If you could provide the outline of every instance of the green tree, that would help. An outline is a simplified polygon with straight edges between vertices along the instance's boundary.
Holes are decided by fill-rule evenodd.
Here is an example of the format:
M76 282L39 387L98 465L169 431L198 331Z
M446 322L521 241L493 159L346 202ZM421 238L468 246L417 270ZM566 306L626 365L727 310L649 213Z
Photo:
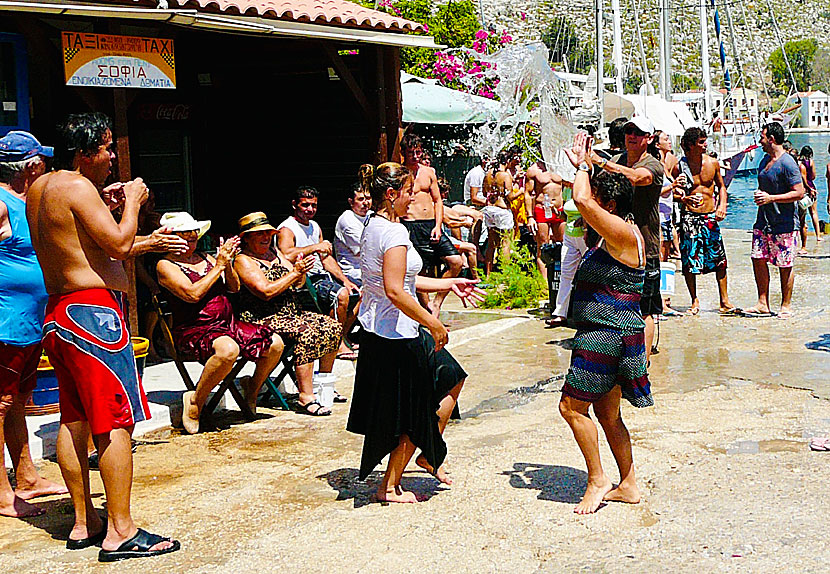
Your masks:
M564 16L554 16L547 28L542 32L541 41L548 47L550 62L564 64L566 58L569 71L576 73L587 73L594 61L594 46L592 41L582 41L570 19Z
M830 49L822 47L816 53L813 62L812 77L813 83L813 87L826 92L830 91Z
M814 38L804 40L790 41L783 46L795 79L797 89L801 91L807 90L812 83L812 63L818 49L818 43ZM768 65L773 81L777 88L783 92L787 92L792 83L784 57L784 53L779 46L769 57Z

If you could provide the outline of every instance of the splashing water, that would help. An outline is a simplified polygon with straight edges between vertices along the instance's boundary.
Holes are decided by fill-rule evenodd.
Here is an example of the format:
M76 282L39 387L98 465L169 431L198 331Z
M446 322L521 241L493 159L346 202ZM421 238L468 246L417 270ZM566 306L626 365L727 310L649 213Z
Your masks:
M469 145L479 154L493 157L501 150L511 145L515 134L522 124L527 122L538 123L541 133L541 156L533 159L543 159L548 169L565 175L573 173L573 168L561 150L572 143L575 131L568 104L568 84L556 77L548 62L548 49L540 42L507 46L492 54L482 54L466 48L459 48L455 50L487 64L479 75L468 75L461 79L472 94L485 84L494 85L498 107L494 112L497 121L480 126L473 134Z

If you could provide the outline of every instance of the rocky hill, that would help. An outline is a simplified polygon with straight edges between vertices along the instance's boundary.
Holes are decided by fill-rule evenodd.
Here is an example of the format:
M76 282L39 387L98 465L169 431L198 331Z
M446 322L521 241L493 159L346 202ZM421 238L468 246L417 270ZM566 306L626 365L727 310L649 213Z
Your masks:
M784 42L797 39L815 38L826 47L830 47L830 3L826 0L729 0L738 53L750 86L759 87L756 58L769 82L769 75L765 65L770 54L779 46L768 7L772 6ZM546 0L479 0L486 25L505 27L522 40L537 40L555 16L566 16L573 22L580 37L587 42L595 36L593 0L569 0L565 2ZM659 21L658 0L620 0L622 19L624 75L640 74L641 67L634 19L638 16L652 83L657 86L656 70L658 65ZM701 73L699 8L696 0L672 0L671 31L673 72L697 79ZM714 86L721 84L723 72L718 56L714 25L714 9L708 11L710 62ZM723 38L733 79L737 77L732 51L725 2L718 0ZM606 13L605 31L606 61L610 60L613 39L609 0L603 0Z

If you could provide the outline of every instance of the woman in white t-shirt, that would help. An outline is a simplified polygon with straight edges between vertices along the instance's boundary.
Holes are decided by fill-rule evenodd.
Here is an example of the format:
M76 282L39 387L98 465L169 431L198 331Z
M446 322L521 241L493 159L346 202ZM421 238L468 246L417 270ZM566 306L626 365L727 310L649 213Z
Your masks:
M412 503L418 501L414 493L402 490L401 476L417 447L422 450L415 462L445 484L452 484L442 467L447 450L441 434L456 407L456 402L466 376L463 369L444 347L448 340L448 332L442 323L418 303L415 290L427 293L451 290L465 302L473 304L482 299L483 291L475 287L476 281L456 278L438 279L419 276L423 261L413 246L407 230L398 220L405 215L412 200L413 177L408 169L396 163L383 163L375 169L370 165L361 166L361 181L371 194L374 210L367 222L360 244L363 297L358 318L364 329L357 366L353 400L346 430L365 436L359 476L363 481L386 455L390 455L387 469L376 495L378 501Z

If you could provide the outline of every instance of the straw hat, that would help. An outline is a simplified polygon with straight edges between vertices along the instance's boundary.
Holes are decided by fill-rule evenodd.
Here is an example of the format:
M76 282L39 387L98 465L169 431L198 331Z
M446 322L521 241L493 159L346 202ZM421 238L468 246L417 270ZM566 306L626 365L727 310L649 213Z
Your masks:
M242 235L246 233L260 231L270 231L274 232L278 231L269 222L265 213L261 212L254 212L244 216L238 220L239 230L239 234Z
M211 220L198 221L193 218L188 212L169 212L162 215L159 225L171 228L172 232L176 232L197 231L199 239L207 232L211 225Z

